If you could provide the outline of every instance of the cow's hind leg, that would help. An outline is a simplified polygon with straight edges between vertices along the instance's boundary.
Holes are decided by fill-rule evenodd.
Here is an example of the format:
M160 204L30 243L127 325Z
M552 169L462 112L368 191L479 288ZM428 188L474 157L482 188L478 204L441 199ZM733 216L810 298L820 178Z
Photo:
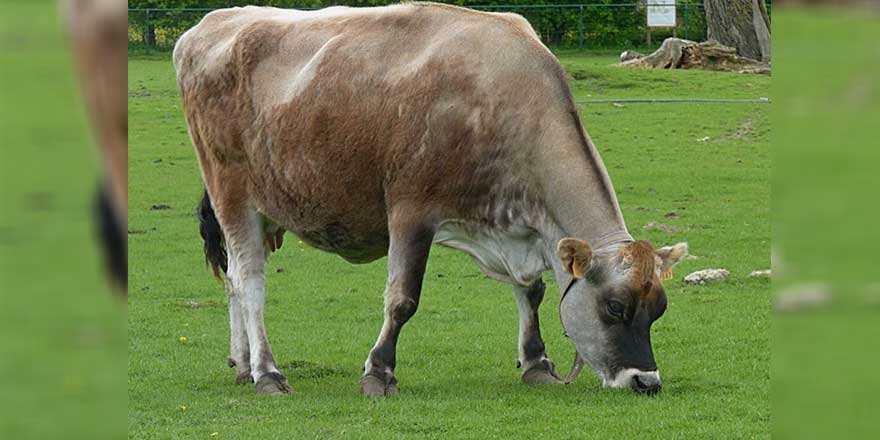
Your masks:
M396 363L396 344L402 327L416 312L419 301L423 277L433 236L433 229L428 227L391 223L390 228L390 241L388 257L388 277L384 297L384 323L378 339L371 351L365 364L361 385L362 392L367 396L376 397L397 394L397 381L394 375Z
M243 208L238 212L226 212L221 204L218 208L218 217L223 228L228 252L227 287L230 298L231 350L239 358L234 360L238 374L238 380L242 382L247 381L246 373L248 369L258 392L265 393L287 393L291 390L284 375L278 370L269 344L264 325L264 303L265 293L264 268L268 250L265 243L264 223L260 215L251 208ZM245 365L238 365L239 361Z
M249 344L244 322L244 316L240 302L239 295L232 288L232 283L227 283L227 292L229 307L230 329L230 347L229 366L236 369L236 382L240 384L253 383L253 378L251 373Z
M249 343L244 324L244 317L241 307L239 293L234 289L232 282L226 282L230 328L230 354L228 360L229 366L236 369L236 382L241 384L246 383L252 383L253 379L251 375ZM200 233L204 241L204 248L206 260L213 268L215 275L220 279L220 273L228 271L228 256L226 251L224 233L215 212L209 193L205 191L197 210L200 222ZM232 218L236 218L234 210L227 209L230 219L226 220L233 224Z
M525 383L532 384L563 383L556 374L554 365L546 355L544 342L541 337L538 314L538 309L544 297L545 287L543 281L539 279L530 287L514 286L514 292L519 312L519 358L518 363L523 369L522 379Z

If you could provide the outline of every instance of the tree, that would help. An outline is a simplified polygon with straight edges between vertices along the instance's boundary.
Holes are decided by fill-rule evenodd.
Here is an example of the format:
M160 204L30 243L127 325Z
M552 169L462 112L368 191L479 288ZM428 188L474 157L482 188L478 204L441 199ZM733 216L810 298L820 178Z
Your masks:
M707 28L707 36L709 40L714 40L725 46L736 48L739 55L751 59L766 62L770 61L770 23L764 0L705 0L705 5Z

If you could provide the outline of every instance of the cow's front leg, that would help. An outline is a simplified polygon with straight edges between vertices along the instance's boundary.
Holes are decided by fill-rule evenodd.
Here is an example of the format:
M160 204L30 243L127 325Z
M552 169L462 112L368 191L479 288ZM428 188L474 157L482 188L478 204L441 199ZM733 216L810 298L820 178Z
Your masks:
M556 375L554 365L546 355L544 343L541 336L539 323L538 310L544 296L545 286L541 278L530 287L514 286L514 292L519 313L519 355L518 364L523 370L522 379L525 383L532 384L563 383L561 379Z
M392 224L390 228L390 241L388 259L388 277L384 297L384 323L380 334L365 363L364 374L360 382L362 391L367 396L376 397L397 394L397 381L394 375L396 363L396 346L402 326L415 314L418 306L422 282L433 235L433 229L428 227Z
M227 287L230 297L231 350L240 383L249 381L246 375L248 370L257 392L270 394L289 393L291 390L285 377L278 369L269 344L264 324L264 312L265 292L264 269L266 258L269 251L264 241L264 228L258 213L250 208L231 218L223 216L224 212L217 210L224 228L228 250Z

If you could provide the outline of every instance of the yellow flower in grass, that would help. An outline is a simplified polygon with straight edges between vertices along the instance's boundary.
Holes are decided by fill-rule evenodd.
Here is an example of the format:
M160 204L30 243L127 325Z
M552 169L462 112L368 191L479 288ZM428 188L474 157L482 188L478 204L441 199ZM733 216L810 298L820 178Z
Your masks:
M184 343L188 342L188 338L185 336L180 336L178 340L179 340L180 343Z

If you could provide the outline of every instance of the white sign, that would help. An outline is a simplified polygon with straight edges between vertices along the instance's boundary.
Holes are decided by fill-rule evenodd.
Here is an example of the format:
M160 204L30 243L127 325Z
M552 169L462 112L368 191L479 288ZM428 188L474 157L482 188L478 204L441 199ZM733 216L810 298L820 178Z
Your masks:
M675 0L647 0L648 4L647 11L647 21L649 27L676 27L676 9Z

